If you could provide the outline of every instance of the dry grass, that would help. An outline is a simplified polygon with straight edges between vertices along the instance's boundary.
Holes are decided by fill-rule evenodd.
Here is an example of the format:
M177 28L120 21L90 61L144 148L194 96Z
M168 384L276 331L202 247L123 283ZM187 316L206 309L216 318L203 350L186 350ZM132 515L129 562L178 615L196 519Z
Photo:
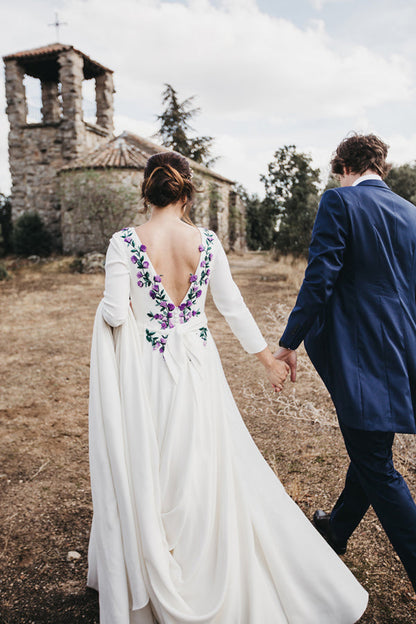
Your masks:
M68 273L70 259L63 258L43 265L12 267L13 279L0 284L2 322L0 371L2 382L0 401L1 452L0 487L2 504L0 510L0 573L2 585L0 624L73 624L98 622L97 593L86 589L87 549L92 508L89 488L87 410L90 337L95 310L102 293L103 279L102 275L81 275ZM269 389L256 359L245 354L210 302L208 310L211 329L217 341L226 374L243 416L258 446L291 495L309 517L317 506L330 509L342 487L347 459L331 402L323 386L301 349L299 361L299 381L288 385L278 397ZM411 588L403 569L373 513L369 512L351 540L345 561L370 593L370 605L361 622L365 624L410 624L416 620L416 609L411 598ZM234 276L271 346L275 347L302 278L303 264L284 259L272 264L265 253L231 257ZM414 436L401 436L396 443L396 465L407 478L412 492L416 491ZM69 563L65 560L68 550L79 550L82 559Z

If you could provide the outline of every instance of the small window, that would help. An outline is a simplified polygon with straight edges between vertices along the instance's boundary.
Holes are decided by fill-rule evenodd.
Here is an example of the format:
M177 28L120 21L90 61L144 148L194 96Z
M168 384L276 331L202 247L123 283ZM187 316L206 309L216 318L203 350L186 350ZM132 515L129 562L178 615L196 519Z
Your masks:
M27 119L27 123L40 123L42 119L41 109L42 105L41 84L40 79L25 75L23 83L26 91L26 98L28 110Z
M88 80L84 80L82 84L83 115L84 121L91 123L96 124L96 117L97 113L96 110L95 87L95 79L90 79Z

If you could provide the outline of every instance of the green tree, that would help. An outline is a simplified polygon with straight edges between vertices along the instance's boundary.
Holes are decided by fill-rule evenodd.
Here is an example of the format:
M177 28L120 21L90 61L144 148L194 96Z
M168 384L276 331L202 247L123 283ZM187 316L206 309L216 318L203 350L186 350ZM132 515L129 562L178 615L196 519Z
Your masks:
M330 173L324 191L329 190L335 188L339 188L340 184L339 180L334 174Z
M400 166L392 167L385 179L385 181L393 191L407 200L415 204L416 202L416 163L411 164L407 163Z
M312 229L318 206L318 200L320 173L319 169L313 169L311 165L312 160L309 155L297 152L296 146L290 145L281 148L275 152L273 161L269 163L267 174L260 177L265 186L264 209L275 218L275 230L273 238L273 246L278 254L285 254L290 253L296 256L306 256L308 251Z
M246 237L247 247L252 250L266 250L271 248L273 242L273 238L276 221L276 217L273 211L270 211L268 206L263 202L257 194L250 194L242 185L238 185L236 189L245 205Z
M179 101L177 91L169 84L165 84L165 89L162 94L162 101L166 108L157 118L160 123L160 127L155 136L161 139L163 145L170 148L195 161L209 167L218 159L211 156L211 151L214 137L208 136L191 137L190 134L195 131L190 124L190 120L200 112L200 108L194 107L193 103L195 96L189 97L181 102Z

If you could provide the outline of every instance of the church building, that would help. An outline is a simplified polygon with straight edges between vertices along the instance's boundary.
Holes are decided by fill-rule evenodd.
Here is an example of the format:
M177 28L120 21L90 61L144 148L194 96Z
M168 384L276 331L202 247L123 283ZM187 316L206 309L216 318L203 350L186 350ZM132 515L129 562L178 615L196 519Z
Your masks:
M13 221L26 212L37 212L53 236L56 249L71 254L81 254L91 251L104 251L113 232L127 225L139 225L147 218L141 213L140 190L145 164L149 156L168 149L127 131L114 137L114 92L113 72L70 45L56 43L47 46L4 56L6 83L7 113L10 125L9 140L9 159L12 181L11 199ZM226 249L245 250L245 231L244 204L235 189L234 182L196 162L189 160L196 184L199 189L191 215L195 224L216 230ZM40 122L29 122L24 79L26 75L40 80L42 104ZM84 80L95 80L96 123L84 121L82 85Z

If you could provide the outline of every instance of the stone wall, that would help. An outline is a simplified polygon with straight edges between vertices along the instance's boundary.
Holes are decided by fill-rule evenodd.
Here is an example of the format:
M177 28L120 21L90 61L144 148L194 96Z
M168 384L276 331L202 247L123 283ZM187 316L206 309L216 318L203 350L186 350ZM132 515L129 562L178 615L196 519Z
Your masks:
M113 94L114 90L112 74L107 72L97 78L97 118L103 126L85 123L83 119L82 98L82 84L84 77L84 60L82 55L73 49L61 51L57 61L58 65L61 100L57 81L41 80L42 98L42 123L27 124L27 106L24 82L24 67L16 60L7 60L5 64L7 111L10 124L9 141L9 159L12 181L12 219L16 220L22 213L36 210L53 236L55 249L59 249L61 245L61 229L60 208L56 190L56 175L60 168L111 138L113 130Z
M64 253L73 254L82 254L92 251L97 251L105 253L110 238L113 233L129 225L138 226L146 220L146 216L138 211L144 207L140 199L140 189L143 176L143 172L133 169L86 170L70 170L62 171L59 175L59 193L61 201L61 225L63 249Z
M5 76L6 96L7 106L6 110L10 125L8 145L9 151L9 160L12 182L13 217L20 214L25 211L26 181L26 169L25 148L23 132L23 127L26 123L27 115L27 105L25 87L23 82L24 76L24 71L17 61L13 60L6 63L5 70Z
M194 180L196 188L200 191L196 195L193 209L190 216L196 225L212 229L217 233L225 248L228 252L230 246L228 238L229 228L229 206L230 192L232 184L213 177L207 174L198 173Z
M138 226L149 218L139 211L143 208L141 197L141 186L144 171L131 169L114 169L105 170L66 170L59 173L59 177L62 240L64 253L73 254L82 254L91 251L105 252L111 234L128 225ZM194 181L203 192L197 193L191 217L195 225L209 228L213 225L210 216L213 199L213 178L207 175L203 180L201 176ZM224 182L215 187L215 203L218 211L216 231L226 250L230 249L228 220L231 185ZM242 250L243 246L239 238L233 249Z
M247 251L246 238L246 208L244 203L239 194L234 189L230 191L229 204L229 241L230 249L240 253Z
M42 123L27 124L27 107L24 83L24 58L5 57L7 112L10 124L9 143L9 157L12 180L12 220L29 211L38 212L53 237L55 249L62 249L66 253L85 253L91 251L105 251L109 238L113 232L127 225L139 225L146 217L138 212L143 172L135 160L126 166L132 169L114 167L106 170L82 169L61 169L77 160L77 167L83 156L113 138L113 98L114 88L112 72L93 61L72 47L64 46L48 57L42 52L37 60L36 70L32 64L28 70L41 80L42 100ZM233 191L232 183L195 164L195 184L200 191L196 195L191 217L195 224L215 230L227 251L231 248L241 250L245 247L244 210L241 200ZM96 124L83 121L82 80L94 77L96 85ZM140 149L150 155L160 148L141 137L135 137Z

